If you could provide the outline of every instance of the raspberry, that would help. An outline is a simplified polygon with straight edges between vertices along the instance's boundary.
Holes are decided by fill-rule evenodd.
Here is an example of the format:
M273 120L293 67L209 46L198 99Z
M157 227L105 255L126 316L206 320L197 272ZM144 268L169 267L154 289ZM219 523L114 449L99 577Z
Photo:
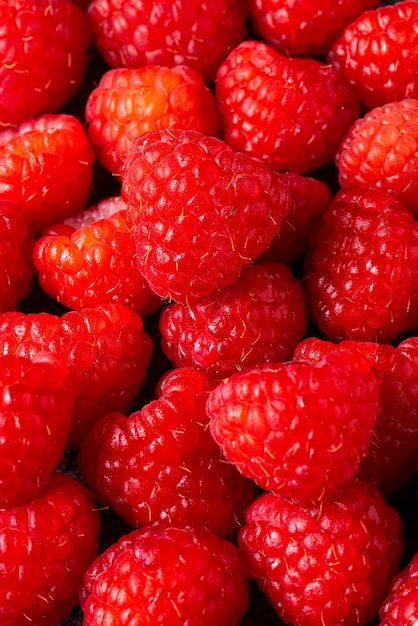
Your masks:
M380 407L367 455L360 465L358 476L367 482L375 482L384 496L388 496L405 485L412 476L418 451L418 399L416 389L418 374L418 340L412 338L403 342L396 348L390 345L380 345L374 342L346 341L336 344L315 338L310 338L298 344L294 352L294 359L315 363L328 353L342 348L359 352L365 357L378 378Z
M197 0L93 0L88 7L88 13L93 31L94 42L97 49L111 67L140 67L146 65L163 65L171 67L177 65L187 65L200 73L207 82L213 81L218 67L230 50L246 36L245 22L247 15L247 0L213 0L209 3L203 3Z
M35 358L40 352L47 351L60 357L68 364L76 391L74 416L68 442L69 448L77 448L87 431L97 419L114 410L123 410L130 407L144 381L152 349L151 338L144 332L141 318L132 310L121 305L108 304L76 312L71 310L60 317L49 313L0 313L0 354L13 354Z
M363 12L378 6L380 0L249 0L249 8L253 24L256 30L268 44L278 51L289 56L302 56L319 57L325 55L347 25Z
M12 355L0 356L1 379L0 384L0 414L1 428L0 451L0 508L10 508L28 502L39 495L42 488L63 456L64 450L71 424L74 404L60 370L54 367L53 363L43 362L32 363L29 359Z
M203 371L212 379L228 376L239 370L268 362L281 362L286 360L295 346L304 337L307 327L307 315L304 292L301 285L288 268L280 264L272 263L256 265L246 269L234 284L214 298L206 298L190 304L169 304L160 314L161 348L175 366L194 367Z
M219 120L215 100L199 73L185 65L172 68L157 66L147 66L139 68L122 68L110 70L103 75L98 86L89 94L84 114L89 124L88 131L91 142L95 147L98 159L103 166L113 173L118 174L131 141L145 132L167 128L178 128L194 130L210 135L217 135L219 130Z
M132 232L133 227L122 198L118 196L104 199L95 206L89 208L46 230L34 246L33 257L41 287L50 296L73 310L79 310L111 303L124 305L132 308L141 315L147 315L160 309L161 301L151 290L139 271L136 260L135 244Z
M110 506L133 527L141 527L158 521L162 524L179 527L199 522L225 538L237 530L244 517L244 512L254 496L254 486L220 455L219 448L210 435L205 405L208 393L216 385L207 381L204 374L193 369L181 368L167 373L158 386L157 398L127 418L120 413L112 413L97 422L84 439L80 448L78 460L82 474L100 502Z
M139 268L151 287L161 298L190 303L206 296L214 295L235 281L239 275L270 243L280 227L289 209L290 201L288 187L282 179L265 165L242 153L236 153L221 140L194 131L164 130L146 133L131 143L122 171L122 193L135 228L136 251Z
M402 547L401 520L396 510L389 506L376 488L361 481L354 481L338 492L334 498L322 501L320 507L294 504L272 494L263 495L254 501L247 513L247 524L240 530L239 545L247 554L251 576L256 579L280 617L295 626L332 626L336 624L364 625L376 615L391 578L398 570Z
M21 212L13 207L10 203L0 200L0 312L17 310L17 303L29 295L32 285L33 268L32 257L33 241L29 234L26 222Z
M418 327L418 286L417 227L411 215L402 204L384 191L360 187L340 191L322 215L311 233L310 249L305 260L306 279L305 283L308 302L312 316L321 330L331 340L349 339L363 341L391 342L403 333Z
M417 583L418 569L418 553L416 553L403 571L399 572L391 584L386 597L379 611L380 621L380 626L397 626L401 624L412 624L418 620L418 587Z
M229 461L235 464L242 473L251 478L263 489L296 501L315 502L334 494L338 489L357 475L360 462L366 455L379 408L377 378L362 363L361 355L341 349L336 353L327 355L317 363L297 362L260 366L234 375L220 383L209 395L207 409L211 422L211 432Z
M277 235L273 240L267 250L258 258L257 262L270 260L291 266L295 261L304 255L308 247L308 237L313 221L325 208L328 204L330 199L330 190L324 182L307 176L303 176L293 172L283 174L284 179L288 185L291 197L290 209Z
M341 140L352 124L359 116L359 105L357 95L345 79L332 67L311 59L288 58L276 52L265 43L254 41L245 41L237 46L220 66L217 74L216 93L225 140L234 150L242 151L263 161L276 171L291 170L303 175L331 161Z
M214 626L238 626L248 604L248 585L243 554L230 542L216 537L211 531L198 526L185 529L154 527L134 531L124 536L95 560L86 573L81 594L81 605L84 610L84 626L142 624L149 623L156 624Z
M406 99L399 102L393 102L381 107L375 108L354 123L342 142L335 158L339 173L339 182L342 187L367 186L385 190L399 200L416 218L418 214L418 100Z
M2 86L0 97L0 118L2 126L15 125L43 113L51 113L59 110L71 96L75 95L81 88L88 58L87 52L90 41L90 32L86 16L74 3L63 0L3 0L0 4L0 81Z
M56 113L44 115L24 122L15 130L10 129L0 133L0 200L9 202L17 209L22 211L30 227L32 233L36 234L49 225L64 219L83 208L88 197L92 176L92 168L94 160L94 151L88 140L82 125L75 116Z
M418 4L412 0L406 0L402 2L396 2L391 6L383 6L363 13L346 27L340 38L335 42L328 55L327 60L344 75L356 91L364 106L370 109L407 98L418 98Z
M0 625L26 626L30 623L34 626L55 626L66 617L78 599L78 590L85 571L97 554L99 523L99 516L89 491L77 481L61 474L54 474L42 496L29 503L8 510L0 509L0 567L3 575L0 590Z

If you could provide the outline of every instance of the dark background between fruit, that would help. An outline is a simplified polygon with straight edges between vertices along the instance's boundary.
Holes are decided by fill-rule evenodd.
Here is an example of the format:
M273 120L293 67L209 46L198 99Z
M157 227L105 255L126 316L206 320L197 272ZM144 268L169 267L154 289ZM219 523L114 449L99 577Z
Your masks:
M397 509L403 519L405 549L401 565L403 568L418 550L418 477L414 476L408 485L389 499L390 504ZM163 373L170 368L170 364L161 351L159 343L158 313L143 320L145 329L154 341L154 350L145 383L132 407L132 411L140 408L153 397L156 384ZM254 581L250 581L250 605L242 619L241 626L282 626L283 624L259 589ZM88 96L108 67L102 59L92 51L84 86L80 93L67 104L65 112L75 115L84 123L84 108ZM97 502L101 517L101 530L99 540L99 550L102 551L132 529L109 509L101 507ZM31 294L24 302L20 303L19 310L26 312L39 312L46 311L60 315L69 310L52 300L42 292L35 278ZM96 163L91 194L88 205L94 204L102 198L119 194L120 190L119 183ZM78 468L76 454L66 454L59 466L59 470L82 481ZM337 189L335 170L331 164L313 175L326 181L333 192ZM58 626L81 626L83 622L83 615L80 607L76 606L68 617ZM380 5L396 4L393 0L385 0ZM380 623L377 617L369 626ZM298 272L297 266L295 272L296 276Z

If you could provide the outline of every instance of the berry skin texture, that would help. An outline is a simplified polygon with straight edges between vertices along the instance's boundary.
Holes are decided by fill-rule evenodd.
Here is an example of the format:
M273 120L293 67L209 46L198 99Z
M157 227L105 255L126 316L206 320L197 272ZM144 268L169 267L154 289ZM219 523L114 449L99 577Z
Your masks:
M84 210L61 223L46 229L34 246L33 259L41 287L50 296L73 310L79 310L107 304L120 304L132 308L141 316L149 315L160 308L161 300L153 293L140 272L137 265L132 223L127 212L125 203L119 195L99 201L97 205Z
M84 572L96 556L100 521L91 493L75 479L57 473L52 476L43 495L29 503L8 510L0 508L0 566L3 573L0 591L0 625L5 626L55 626L68 616L71 609L77 604L79 587L83 579Z
M36 119L25 120L17 129L9 129L0 133L0 200L8 202L17 210L22 211L32 233L36 235L49 225L60 221L84 208L89 193L93 170L94 152L80 121L72 115L58 114L44 114Z
M339 182L342 188L358 186L374 187L388 192L401 202L416 218L418 214L418 99L405 99L398 102L392 102L384 106L374 108L354 123L342 142L336 155L335 160L339 173Z
M254 501L247 512L247 523L240 531L239 544L246 554L251 576L255 578L280 617L286 623L295 626L332 626L339 624L363 626L377 614L389 582L397 572L403 547L400 515L384 499L375 487L361 481L353 481L338 492L334 498L323 501L320 507L293 504L280 497L270 494L263 495Z
M408 565L400 572L397 575L391 584L386 597L379 611L380 622L380 626L395 626L412 624L418 620L418 586L417 582L418 570L418 552L412 558Z
M289 268L280 264L270 263L252 266L243 271L235 283L213 298L206 298L190 305L170 303L160 314L161 343L163 350L174 366L193 367L203 371L212 379L220 379L243 369L268 362L281 362L286 360L297 343L304 337L307 327L307 311L303 289L299 281L293 277Z
M360 465L358 477L367 482L374 482L385 497L405 486L413 474L418 453L418 400L417 391L418 369L418 339L413 337L400 343L396 348L392 345L348 340L336 344L313 337L311 337L297 344L292 358L314 363L323 358L325 354L342 348L359 352L364 356L378 378L380 407L367 455Z
M238 626L248 604L248 585L245 562L241 551L233 544L217 537L210 531L197 525L182 530L173 527L163 528L155 525L128 533L98 557L87 570L80 596L80 604L84 611L84 626L118 626L158 624L201 626Z
M29 359L12 355L0 356L0 369L1 373L0 390L0 508L10 508L28 502L38 496L62 457L70 428L73 414L73 401L61 371L55 367L53 362L42 361L34 363Z
M274 51L270 46L258 41L245 41L237 46L220 66L217 73L216 94L225 141L235 150L244 152L263 161L276 171L292 171L302 174L307 174L332 160L340 142L350 127L359 116L359 104L357 95L345 79L333 67L312 59L289 58Z
M207 406L212 434L228 460L236 465L240 472L252 479L263 489L297 502L318 502L330 496L356 476L361 461L366 455L379 409L377 380L369 368L365 369L361 355L342 350L325 356L319 363L293 362L260 366L234 375L220 383L209 395Z
M288 172L282 175L289 187L291 198L291 204L290 209L278 233L264 253L255 262L275 261L290 266L305 254L308 247L308 236L315 218L324 211L330 200L331 193L326 183L319 180L292 172Z
M172 68L160 66L147 66L139 68L120 68L107 71L102 77L98 85L89 95L85 110L85 115L88 122L88 135L95 148L99 162L112 173L118 174L132 140L145 132L167 128L178 128L194 130L210 135L216 136L219 131L219 121L217 108L214 97L198 72L186 66L177 66Z
M172 129L146 133L132 142L122 169L122 196L128 205L128 210L134 225L138 267L153 291L163 299L186 303L192 303L203 297L215 295L236 280L240 274L269 245L281 226L290 206L290 198L287 184L264 164L242 153L236 153L220 139L206 136L194 131L184 131Z
M14 312L0 314L0 354L14 354L36 359L38 354L46 351L61 358L68 365L75 389L74 416L67 444L70 449L77 449L89 428L101 417L114 410L127 410L133 402L144 381L152 350L151 338L144 332L141 317L128 307L109 304L93 308L67 312L60 317L49 313L27 313Z
M418 327L418 289L417 227L410 212L400 203L386 192L376 189L357 187L340 191L322 214L311 233L310 248L305 259L305 284L308 304L313 319L324 334L332 341L347 339L391 343L403 333Z
M68 99L76 94L81 88L85 71L87 67L90 32L86 16L82 10L74 4L65 0L3 0L0 4L0 22L2 26L0 37L0 82L2 86L0 97L0 121L2 126L12 126L43 113L52 113L61 109Z
M296 56L321 57L325 55L347 25L363 12L378 6L380 0L253 0L249 0L249 9L254 27L264 40L277 51L289 56Z
M168 372L158 384L157 398L127 417L119 413L112 413L98 421L82 442L78 457L80 470L99 502L109 506L135 529L157 522L165 526L183 527L200 522L221 537L234 536L244 519L244 513L254 496L254 485L223 458L217 445L210 434L205 406L208 393L216 385L208 381L203 373L191 368L180 368Z
M243 40L246 34L245 21L247 17L247 4L245 0L213 0L209 3L203 3L198 0L93 0L88 7L88 15L90 19L95 47L111 67L130 67L135 68L151 65L161 65L171 67L178 65L186 65L199 72L207 83L214 80L217 68L233 47Z
M18 303L29 295L32 285L32 279L34 271L32 260L33 241L29 233L27 224L21 212L17 210L9 203L0 201L0 312L16 310Z
M344 75L356 91L364 107L370 109L407 98L418 98L418 4L412 0L406 0L364 12L357 19L350 23L328 53L327 60Z

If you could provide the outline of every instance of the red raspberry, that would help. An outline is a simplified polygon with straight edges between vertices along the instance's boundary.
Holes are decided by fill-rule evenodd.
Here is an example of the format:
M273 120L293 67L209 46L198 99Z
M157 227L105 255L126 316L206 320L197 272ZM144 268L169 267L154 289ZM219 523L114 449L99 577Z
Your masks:
M40 117L23 122L17 130L7 130L0 133L0 200L9 202L17 209L22 211L33 233L38 233L47 226L64 219L83 208L90 192L94 151L88 140L82 125L74 116L62 114L46 114Z
M69 98L77 93L81 87L88 60L87 50L90 43L90 32L86 16L80 8L65 0L3 0L0 4L0 81L2 85L0 99L0 118L2 126L16 125L41 113L55 112L61 108Z
M211 423L211 432L229 461L235 464L242 473L251 478L262 488L295 501L318 501L333 494L343 485L356 476L361 461L366 455L379 407L377 378L364 366L362 356L344 349L326 356L315 365L302 361L256 367L226 379L209 395L207 408Z
M211 626L238 626L248 604L248 584L243 556L237 547L200 526L195 526L185 529L154 527L134 531L122 537L117 544L111 545L87 570L81 592L81 605L84 610L84 626L126 626L130 624L166 624L172 626L188 625Z
M221 140L192 131L165 130L146 133L132 142L122 170L122 192L135 227L137 258L140 270L152 288L161 298L190 303L203 297L215 295L238 278L239 274L269 245L287 214L290 202L288 187L282 179L265 165L242 153L236 153Z
M346 80L333 67L311 59L289 58L281 55L262 42L246 41L236 47L219 67L216 84L216 95L226 142L235 150L240 150L260 159L277 171L291 170L300 173L308 173L332 160L342 138L352 124L359 116L358 98Z
M256 30L268 44L278 51L289 56L321 56L327 53L329 49L339 36L347 25L363 12L378 6L380 0L249 0L249 8L253 24Z
M161 305L161 300L153 293L138 269L131 221L126 210L126 205L120 196L100 200L97 206L91 207L44 231L43 236L36 242L33 253L34 262L42 289L53 298L70 308L76 310L112 303L129 306L143 316L157 311Z
M37 497L63 455L71 424L74 403L60 369L54 366L53 362L46 361L34 363L29 359L12 355L0 356L1 379L0 384L0 417L1 427L0 450L0 508L10 508L27 502Z
M381 606L379 614L380 618L379 626L397 626L411 624L418 621L418 552L412 558L408 565L401 571L397 575L391 584L386 598Z
M347 26L328 54L328 61L344 75L356 91L364 106L369 109L406 98L418 98L418 3L413 0L406 0L402 2L394 2L392 6L384 6L365 12Z
M416 389L418 377L418 339L412 338L402 343L396 348L390 345L380 345L374 342L346 341L336 344L315 338L310 338L298 344L294 352L294 359L315 363L329 353L342 348L359 352L365 357L378 378L380 407L367 455L361 463L358 476L367 482L375 482L382 493L387 496L404 486L412 476L418 452L418 398Z
M247 524L240 530L239 545L247 554L251 576L256 579L280 617L295 626L333 626L337 624L363 625L376 615L391 578L398 570L402 547L401 520L396 510L389 506L376 488L361 481L354 481L340 490L332 500L324 500L319 507L297 505L271 494L260 496L251 506L247 513Z
M308 247L308 236L313 222L317 215L323 212L330 200L330 190L324 182L292 172L282 174L284 179L288 185L291 197L290 209L277 235L273 240L267 250L258 258L256 262L273 261L291 266L295 261L304 255Z
M22 213L14 208L10 203L0 200L0 312L17 310L17 303L29 295L32 285L33 268L32 257L33 241L28 231L28 227Z
M144 332L141 318L132 310L121 305L110 304L83 310L79 312L71 311L59 317L48 313L0 313L0 354L13 354L35 358L40 352L47 351L60 357L67 363L76 388L75 413L68 442L69 447L77 448L87 431L97 419L114 410L128 410L144 381L152 349L151 338Z
M96 150L98 159L103 166L113 173L118 174L131 141L145 132L167 128L178 128L194 130L210 135L217 135L219 130L218 112L214 97L204 83L199 73L185 65L172 68L157 66L147 66L135 69L125 68L110 70L103 75L99 84L89 95L86 106L85 115L89 124L88 134Z
M133 527L141 527L158 521L165 525L182 527L195 523L202 523L218 535L225 537L236 531L243 520L245 510L254 497L254 485L223 458L208 429L208 418L205 407L207 397L214 384L207 381L205 375L197 370L180 368L169 372L161 381L157 390L157 398L127 418L120 413L112 413L97 422L84 439L79 452L79 466L84 477L101 503L109 505Z
M307 296L312 316L321 330L332 340L350 339L364 341L392 342L402 333L418 327L418 231L411 214L395 199L384 191L366 188L352 188L338 193L328 208L324 211L311 234L310 247L305 263Z
M366 186L382 189L391 194L401 202L417 217L418 209L418 100L407 99L399 102L393 102L381 107L377 107L355 122L343 140L335 158L339 173L339 182L342 187Z
M2 583L0 587L0 625L27 626L55 626L66 617L78 599L78 591L85 571L96 556L98 543L99 517L90 492L76 480L61 474L55 474L51 479L43 496L27 504L8 510L0 509L0 566L2 573Z
M293 277L289 268L281 264L271 263L248 267L234 284L213 298L206 298L190 304L169 304L160 315L161 344L164 352L175 366L194 367L203 371L212 379L219 379L240 370L268 362L281 362L286 360L297 343L304 337L307 327L307 315L304 292L299 281Z
M171 67L177 65L186 65L201 73L205 81L210 82L215 78L217 68L233 47L245 38L246 33L245 22L247 15L247 0L212 0L208 4L195 0L93 0L88 7L88 13L92 26L95 46L111 67L140 67L146 65L163 65Z

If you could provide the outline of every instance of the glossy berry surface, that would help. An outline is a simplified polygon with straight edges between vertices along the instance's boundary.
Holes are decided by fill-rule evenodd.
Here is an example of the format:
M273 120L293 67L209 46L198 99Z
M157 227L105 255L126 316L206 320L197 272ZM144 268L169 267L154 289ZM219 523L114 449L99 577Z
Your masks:
M417 587L418 565L418 554L415 554L408 565L395 577L391 584L387 595L379 611L380 621L380 626L396 626L399 624L406 624L415 622L418 617L418 594Z
M255 367L225 379L209 395L207 409L211 422L210 427L214 438L221 447L227 459L236 465L243 474L251 478L263 489L297 502L315 502L332 495L343 485L356 476L360 462L366 455L379 409L377 379L367 368L363 371L364 366L359 355L342 350L326 356L314 365L299 361Z
M21 123L17 129L9 129L0 133L0 200L8 202L17 209L21 210L33 234L38 234L45 227L63 219L83 208L89 194L93 171L94 152L80 121L72 115L57 113L43 115L35 119L29 119Z
M90 44L90 31L85 13L73 3L66 0L3 0L0 4L0 22L2 26L0 37L0 80L2 87L0 97L0 118L3 126L12 126L43 113L51 113L58 110L81 89L88 60L88 48Z
M0 565L3 573L0 591L0 624L20 626L56 626L77 603L79 586L82 582L84 571L97 555L100 520L90 492L76 480L56 472L51 478L42 496L26 504L9 509L0 509Z
M218 67L229 51L246 36L245 22L247 15L247 6L245 0L213 0L209 3L202 3L197 0L94 0L89 5L88 10L95 46L111 67L139 67L147 65L163 65L171 67L175 65L186 65L201 73L205 81L213 81Z
M167 128L178 128L194 130L210 135L217 135L219 130L218 112L214 98L198 72L186 66L169 67L154 65L136 68L120 68L107 71L102 77L99 84L89 95L85 110L85 114L88 124L88 135L103 166L113 173L118 174L131 141L145 132Z
M28 296L31 290L34 270L32 259L33 240L29 233L29 229L22 213L10 203L0 201L0 312L15 310L19 301Z
M398 102L392 102L381 107L376 107L354 123L342 142L335 160L339 171L339 182L342 187L366 186L385 190L399 200L416 217L418 213L418 203L417 199L418 185L416 181L418 169L418 99L405 99Z
M320 507L292 504L283 498L270 494L263 495L254 501L247 513L247 523L240 532L239 545L247 554L251 574L268 596L277 613L285 622L298 626L332 626L336 624L364 625L377 614L391 578L397 573L403 545L400 516L384 499L375 487L361 481L353 481L331 499L323 501Z
M59 369L54 366L53 360L33 363L30 359L13 355L0 356L0 420L1 428L0 451L0 508L9 508L30 502L33 498L37 497L63 455L72 421L74 400L71 396L71 388L65 381L65 377Z
M278 233L264 253L258 258L256 262L272 261L285 264L291 267L293 263L301 258L307 252L309 234L315 218L323 212L331 199L331 191L326 183L306 175L301 175L294 172L283 173L283 178L288 186L291 199L289 211Z
M234 150L242 151L263 161L276 171L293 171L305 175L331 161L343 136L359 115L358 98L351 86L333 67L312 59L298 59L279 54L274 49L262 42L247 40L236 47L219 67L216 83L216 93L225 140Z
M307 312L304 292L300 283L292 274L289 268L277 263L258 264L246 269L233 285L224 290L215 298L205 298L189 305L172 303L165 307L160 316L161 344L165 353L175 366L194 367L205 372L211 379L220 379L237 371L268 362L281 362L286 360L297 343L304 337L307 327Z
M152 349L151 338L144 332L142 320L133 310L123 306L110 304L88 309L67 312L60 317L49 313L27 313L13 312L0 314L0 354L13 354L27 356L33 359L41 352L46 350L61 357L70 369L69 374L73 380L75 388L75 399L74 416L68 443L71 448L77 448L86 432L98 418L117 408L129 408L144 381Z
M305 262L307 299L313 319L330 340L350 339L364 341L391 342L403 333L415 328L418 323L418 288L417 228L410 212L394 198L382 190L358 187L343 190L336 195L311 232L310 247Z
M215 385L207 380L204 374L190 368L179 368L170 372L160 381L156 399L128 417L119 413L112 413L98 421L82 442L78 458L82 474L100 502L110 506L133 527L137 528L158 522L165 526L184 527L195 522L204 525L220 536L232 536L243 521L245 510L254 496L253 483L238 473L235 467L225 461L209 431L209 421L205 407L208 393Z
M131 532L106 551L87 570L81 592L81 603L84 610L84 626L145 624L151 619L154 624L170 624L177 626L184 624L199 624L203 626L238 626L248 603L248 587L244 557L235 545L217 537L210 531L200 526L193 526L186 529L161 528L157 525Z
M412 0L406 0L387 6L383 6L365 12L347 26L339 39L335 42L326 59L345 76L356 91L365 107L369 109L406 98L418 98L418 82L417 78L418 62L418 4Z
M346 26L365 11L377 7L379 0L255 0L249 0L249 9L253 24L256 30L266 42L279 52L289 56L298 56L321 57L325 55L342 32Z
M236 153L220 139L206 136L194 131L168 130L146 133L132 142L122 170L122 194L134 225L138 267L154 292L164 299L190 303L203 297L216 294L236 280L241 272L267 247L279 229L289 209L290 198L287 185L265 165L242 153Z
M69 308L75 310L109 304L120 304L131 308L143 317L160 309L161 301L152 291L139 271L136 260L136 254L132 223L128 214L126 204L120 196L107 198L60 223L45 230L34 246L33 259L41 287L50 296Z

